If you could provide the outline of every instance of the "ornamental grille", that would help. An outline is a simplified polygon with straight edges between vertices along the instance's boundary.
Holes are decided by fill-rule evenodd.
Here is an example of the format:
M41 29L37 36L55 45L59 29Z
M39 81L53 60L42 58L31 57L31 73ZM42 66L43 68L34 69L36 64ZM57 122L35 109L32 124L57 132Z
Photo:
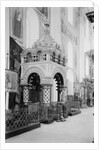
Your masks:
M6 116L6 131L11 131L24 127L29 125L30 124L37 123L39 122L38 117L39 117L38 114L38 104L32 104L34 105L30 107L26 107L22 108L18 111L14 111L10 113L7 113Z
M32 124L32 125L38 123L43 122L47 120L52 119L58 120L61 116L62 114L64 118L68 117L69 109L71 107L69 103L69 101L68 101L64 103L59 103L55 102L48 104L42 104L36 103L30 104L19 109L19 111L17 111L13 110L13 111L8 113L7 111L6 114L6 133L9 132L15 131L22 128L23 127L27 127Z
M23 93L24 93L23 98L24 102L28 102L29 98L29 92L28 88L24 88Z
M44 103L50 103L50 87L48 88L44 88L43 91L43 97Z

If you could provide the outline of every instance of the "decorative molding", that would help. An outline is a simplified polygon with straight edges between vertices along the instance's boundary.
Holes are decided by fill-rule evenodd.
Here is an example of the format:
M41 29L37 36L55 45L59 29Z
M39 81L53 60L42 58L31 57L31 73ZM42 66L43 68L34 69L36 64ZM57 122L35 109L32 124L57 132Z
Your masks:
M54 69L52 73L52 77L53 79L56 73L60 73L62 75L64 82L64 87L66 84L66 71L61 68L58 67Z
M45 77L45 76L41 69L37 67L32 67L27 70L26 71L23 76L21 80L21 84L24 84L28 82L28 78L30 74L35 72L39 75L41 80Z
M41 81L41 85L53 85L53 79L50 77L45 77L47 78L43 78Z

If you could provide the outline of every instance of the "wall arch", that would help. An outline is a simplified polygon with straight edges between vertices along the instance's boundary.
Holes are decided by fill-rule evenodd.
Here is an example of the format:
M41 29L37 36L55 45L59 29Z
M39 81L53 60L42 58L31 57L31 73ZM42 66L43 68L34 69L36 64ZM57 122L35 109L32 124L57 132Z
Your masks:
M74 95L74 75L72 70L70 68L67 72L67 76L68 84L68 95Z
M40 77L41 81L42 83L42 81L45 77L44 73L41 69L36 67L37 68L33 67L31 68L29 68L24 74L23 78L21 79L23 79L23 83L27 84L28 82L28 77L33 73L37 73Z
M60 73L62 76L64 81L64 85L66 85L66 75L65 71L60 68L55 68L52 73L52 77L53 79L56 73Z
M26 15L26 48L31 48L34 42L36 42L36 41L39 37L39 19L37 14L33 8L27 8Z

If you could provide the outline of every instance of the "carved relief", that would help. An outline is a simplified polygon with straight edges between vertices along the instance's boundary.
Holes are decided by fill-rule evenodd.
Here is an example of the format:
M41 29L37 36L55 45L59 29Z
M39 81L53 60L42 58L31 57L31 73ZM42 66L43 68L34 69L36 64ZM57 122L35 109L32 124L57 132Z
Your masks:
M23 73L24 75L24 73L28 68L28 66L24 65L26 66L22 66Z
M43 63L42 65L41 62L38 66L42 69L43 69L44 72L46 72L46 64Z

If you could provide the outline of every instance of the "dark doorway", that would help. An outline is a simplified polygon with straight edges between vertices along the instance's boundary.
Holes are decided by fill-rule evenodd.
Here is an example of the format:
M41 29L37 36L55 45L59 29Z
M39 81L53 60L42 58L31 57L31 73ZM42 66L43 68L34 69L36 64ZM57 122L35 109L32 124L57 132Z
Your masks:
M28 80L29 86L29 101L32 101L30 102L35 103L40 102L41 86L40 85L40 78L38 74L37 73L33 73L29 76Z
M54 77L54 78L57 82L57 86L58 96L58 101L60 101L60 94L62 90L62 88L64 84L63 78L61 74L60 73L56 73Z

